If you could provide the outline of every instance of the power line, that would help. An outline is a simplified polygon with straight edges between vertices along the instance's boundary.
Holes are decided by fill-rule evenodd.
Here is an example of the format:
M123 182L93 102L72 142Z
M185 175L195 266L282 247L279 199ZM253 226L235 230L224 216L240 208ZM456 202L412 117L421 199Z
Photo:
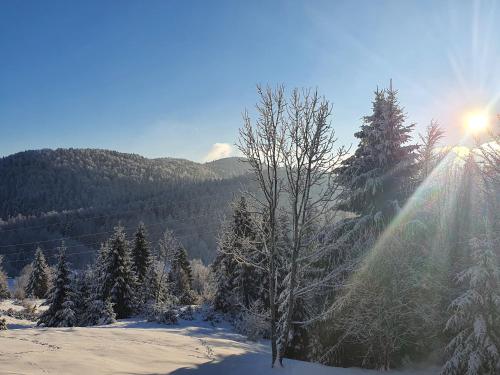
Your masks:
M38 245L42 243L47 243L61 241L75 240L81 238L108 234L112 234L114 232L114 228L113 230L98 232L89 233L82 235L70 237L63 237L47 240L22 243L0 246L0 248L11 247L23 246L30 245ZM211 217L213 214L205 214L182 220L176 220L168 219L154 223L148 224L148 228L158 226L166 223L177 222L181 222L185 224L190 224L187 220L200 218L207 217ZM137 226L133 225L135 226L123 227L125 231L132 231L137 229ZM186 229L190 229L202 227L207 227L206 223L199 225L194 225ZM92 245L90 244L73 245L66 247L68 248L86 246ZM24 251L20 251L16 253L8 253L2 255L8 255L10 256L25 252L26 248ZM103 241L98 242L94 244L99 244Z
M153 210L163 207L172 205L170 203L163 204L145 208L140 208L117 212L113 213L114 214L98 215L96 216L70 220L70 221L54 223L48 223L44 225L26 226L16 227L18 228L1 229L0 233L4 233L14 231L28 229L39 229L46 228L51 226L64 225L97 219L99 219L136 212L141 212ZM182 203L189 203L203 200L207 201L207 197L198 197L198 198L182 200L176 200L175 203L181 202ZM45 219L51 217L48 215L44 217L40 215L34 219ZM131 203L139 203L144 202L143 200L138 200ZM74 210L70 212L74 214L78 213L78 210ZM68 213L61 212L60 215L64 215ZM95 209L106 209L105 207ZM91 208L86 210L93 210ZM10 223L5 225L11 225Z
M175 236L176 239L183 238L197 237L200 233L203 234L217 233L217 230L209 230L207 231L201 231L194 234L189 234L185 235ZM27 262L30 260L23 256L23 259L9 260L3 260L1 264L12 264L22 262ZM95 249L91 250L87 250L79 252L67 253L66 254L69 258L69 256L85 254L95 253ZM49 249L45 249L45 252L50 252L56 250L60 248L60 247L56 247ZM65 247L66 249L71 248L81 247L87 245L77 245L75 246ZM98 244L103 243L101 242L103 241L95 243ZM25 254L25 252L21 252L20 254ZM53 256L57 256L57 254L53 254Z
M37 245L42 243L46 243L55 241L70 240L97 235L109 234L113 232L113 229L108 231L96 232L92 233L84 234L76 236L68 236L47 240L27 242L23 243L19 243L4 245L0 245L0 248L4 248L20 246L31 245ZM197 219L195 218L208 217L213 215L211 214L207 214L203 215L195 216L194 217L181 220L180 219L174 220L176 219L167 219L147 225L152 226L163 224L167 222L187 222L184 220ZM134 229L138 228L135 226L127 228L128 227L123 227L127 230Z
M69 248L86 247L98 245L104 242L100 240L100 241L89 242L87 243L83 243L75 245L65 246L68 250ZM17 252L2 254L5 256L12 256L26 253L26 251L33 250L33 248L29 249L25 249ZM181 230L189 229L204 228L209 227L205 224L200 224L202 225L197 225L186 228L182 228ZM157 229L159 230L153 231L148 230L149 234L150 233L160 234L157 232L163 231L162 227ZM61 246L55 246L57 247L47 248L43 250L48 251L55 250ZM128 231L135 230L136 227L132 228L124 228L124 231ZM106 232L110 234L114 233L114 230ZM190 236L194 237L198 233L194 233ZM163 223L158 223L154 225L160 225ZM56 238L54 242L58 241Z

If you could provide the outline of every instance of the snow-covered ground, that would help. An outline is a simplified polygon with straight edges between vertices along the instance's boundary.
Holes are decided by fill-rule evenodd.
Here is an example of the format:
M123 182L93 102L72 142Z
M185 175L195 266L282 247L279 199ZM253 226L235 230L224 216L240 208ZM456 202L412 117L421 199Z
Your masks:
M270 369L270 356L266 343L256 343L245 340L241 335L235 334L227 324L212 325L199 319L191 321L181 321L178 325L169 326L146 322L140 319L122 320L110 326L75 328L36 328L32 322L7 317L9 330L0 332L0 374L93 374L227 374L248 375L252 374L335 375L360 375L381 374L375 371L333 368L304 362L287 360L284 368ZM0 310L21 307L9 301L5 301L0 304ZM429 371L419 372L394 372L390 374L432 374L437 372Z

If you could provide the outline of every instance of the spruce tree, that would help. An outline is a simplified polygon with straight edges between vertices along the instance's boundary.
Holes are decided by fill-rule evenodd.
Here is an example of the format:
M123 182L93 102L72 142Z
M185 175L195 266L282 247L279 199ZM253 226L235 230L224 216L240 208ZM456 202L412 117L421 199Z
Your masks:
M32 263L32 269L26 289L27 296L35 298L45 298L49 290L50 274L50 270L47 264L43 253L40 247L38 247L35 253L35 257Z
M87 271L87 275L89 294L86 304L84 315L81 319L82 325L87 326L111 324L115 321L116 317L109 295L111 288L111 279L107 273L107 268L108 256L110 252L108 243L102 244L97 258L93 267Z
M188 259L186 250L180 245L175 254L172 264L172 268L169 275L169 279L173 286L173 294L178 297L181 304L192 304L194 301L194 294L192 288L192 273L191 266Z
M397 100L397 90L389 89L376 91L373 103L373 113L365 117L360 131L354 134L360 140L354 155L343 161L341 166L336 170L343 190L340 196L341 202L338 207L343 210L355 213L361 216L369 215L379 223L387 224L408 197L411 178L415 172L416 145L407 144L411 139L411 132L415 124L406 125L406 115Z
M0 256L0 300L5 299L10 297L10 293L8 287L7 280L7 276L5 272L3 271L2 264L3 258L4 257Z
M88 310L88 306L92 303L90 299L91 299L90 277L91 270L86 271L81 271L74 275L72 282L73 300L74 304L73 309L75 312L77 319L77 326L86 326L86 315Z
M91 293L91 298L96 299L102 300L108 297L110 293L112 285L112 281L108 272L108 260L110 252L109 240L104 243L102 243L99 251L98 256L92 268L91 267L92 276L91 274L92 279L90 283Z
M235 290L236 268L238 267L237 263L231 254L227 251L228 244L232 243L231 238L233 234L226 229L224 229L218 245L218 250L216 258L211 266L215 279L216 288L214 298L214 307L215 309L224 313L228 313L232 311L237 304L236 296L234 290Z
M113 306L111 302L110 297L104 301L100 299L96 299L91 302L88 306L86 312L84 321L86 326L101 325L106 325L115 322L116 316Z
M104 274L102 275L103 281L103 289L101 295L101 300L105 301L109 298L114 307L117 318L127 318L132 314L134 303L134 290L136 283L135 277L132 268L129 245L126 239L123 227L118 226L110 240L108 252L105 256L106 257Z
M308 360L308 353L310 342L308 327L300 323L293 323L291 327L290 334L291 337L285 350L287 358L290 358L302 360ZM304 298L296 298L294 312L292 319L296 322L301 322L306 321L309 317L307 310L307 304Z
M426 278L425 248L415 241L415 236L408 226L398 229L377 248L365 257L353 276L346 284L341 292L336 294L332 309L332 323L339 335L329 342L330 350L345 351L346 361L350 361L357 356L363 359L360 366L387 370L400 363L402 357L413 360L418 353L418 341L429 332L429 327L437 306L425 292L424 285L429 282ZM324 331L326 326L319 326ZM350 366L356 362L348 362Z
M60 249L59 257L56 270L56 277L54 283L47 300L49 307L39 318L38 325L42 324L48 327L73 327L76 323L76 318L74 310L73 297L71 287L70 271L66 260L64 244L63 244Z
M232 245L235 249L232 251L241 252L246 252L254 265L260 263L259 254L255 249L256 235L253 222L244 197L241 197L237 203L233 205L233 226L234 240ZM260 297L262 282L266 277L263 275L259 275L256 267L249 264L245 264L239 263L235 270L235 291L239 297L240 302L247 308Z
M452 314L446 325L446 331L455 335L446 348L450 357L443 367L441 373L443 375L459 375L463 374L474 375L491 375L500 373L500 273L496 256L492 245L488 240L475 238L470 241L473 263L469 268L458 275L457 280L460 283L468 282L468 289L451 303L450 308Z
M474 158L472 152L467 158L462 168L457 173L457 178L454 183L456 197L447 220L447 235L446 239L447 249L445 249L448 256L448 286L451 292L450 298L446 303L446 307L454 299L458 296L460 287L455 284L456 275L471 263L471 252L468 239L472 238L474 233L480 230L481 223L476 219L482 215L482 187L480 184L481 179L478 165Z
M168 277L162 277L162 272L161 270L163 266L160 262L153 261L148 268L145 277L144 282L141 289L140 288L141 299L144 304L162 304L169 300L169 296Z
M265 264L263 256L256 247L256 232L253 220L244 197L233 203L233 214L231 220L226 226L219 242L218 254L212 267L216 276L215 308L224 312L234 312L242 306L249 308L256 300L261 300L262 306L268 307L269 302L267 296L267 277L263 271L250 264L237 261L238 254L246 259L250 259L253 264Z
M143 223L140 223L136 232L134 246L132 250L132 256L134 264L133 266L137 279L138 284L141 285L143 282L147 271L151 263L151 254L145 226Z

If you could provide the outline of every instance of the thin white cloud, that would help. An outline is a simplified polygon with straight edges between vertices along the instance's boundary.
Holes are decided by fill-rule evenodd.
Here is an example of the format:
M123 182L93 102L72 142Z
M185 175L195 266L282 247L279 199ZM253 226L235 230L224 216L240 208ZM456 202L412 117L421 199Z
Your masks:
M203 162L207 162L219 159L228 157L233 156L235 155L235 151L232 145L231 145L227 143L217 143L213 144L206 156L203 158Z

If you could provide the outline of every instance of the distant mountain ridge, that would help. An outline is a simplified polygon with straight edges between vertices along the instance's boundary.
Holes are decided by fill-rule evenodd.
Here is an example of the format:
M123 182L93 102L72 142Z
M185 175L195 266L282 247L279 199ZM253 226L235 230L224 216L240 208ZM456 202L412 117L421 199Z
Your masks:
M219 176L223 178L237 177L243 175L250 173L250 166L246 163L244 158L238 157L230 157L209 162L204 164L213 171Z
M69 246L82 247L89 254L105 236L93 234L108 231L119 222L131 233L140 220L158 227L151 227L151 238L154 242L166 227L173 229L180 236L185 236L183 241L191 256L210 261L215 251L215 233L221 219L228 211L229 202L238 194L242 186L251 186L248 167L241 158L228 158L206 163L198 163L184 159L168 158L149 159L138 155L98 149L45 149L20 152L0 159L0 219L0 255L5 254L6 269L17 271L37 243L48 249L59 245L53 239L64 237L69 238ZM11 244L23 244L28 242L31 246L21 245L5 247ZM88 234L84 241L80 238ZM79 259L77 264L86 260ZM26 255L23 259L18 254Z
M115 151L96 149L61 149L46 149L21 152L0 159L0 218L18 215L38 214L55 210L84 208L101 204L106 205L111 202L100 201L100 193L113 188L127 188L127 199L133 190L141 186L156 193L167 185L199 182L236 177L246 174L247 170L244 170L241 158L226 158L203 164L184 159L170 158L149 159L136 154L122 153ZM60 202L71 189L73 202ZM32 207L28 206L35 198L43 198L43 202L36 202ZM75 186L81 189L74 191ZM83 188L87 192L80 192Z

